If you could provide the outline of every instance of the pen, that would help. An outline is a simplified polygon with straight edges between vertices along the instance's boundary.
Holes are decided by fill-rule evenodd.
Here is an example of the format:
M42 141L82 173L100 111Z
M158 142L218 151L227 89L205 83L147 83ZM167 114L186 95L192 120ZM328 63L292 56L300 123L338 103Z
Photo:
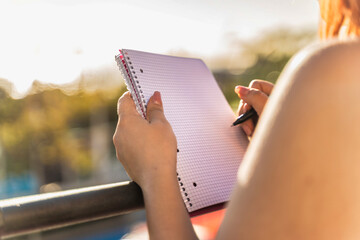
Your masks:
M243 114L241 114L231 126L235 126L244 122L249 119L253 117L257 114L254 108L251 108L250 110Z

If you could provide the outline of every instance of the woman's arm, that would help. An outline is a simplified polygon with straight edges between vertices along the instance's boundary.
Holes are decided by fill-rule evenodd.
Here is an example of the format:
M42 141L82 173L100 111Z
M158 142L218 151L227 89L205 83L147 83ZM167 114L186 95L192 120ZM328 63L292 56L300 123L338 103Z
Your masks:
M176 165L177 145L175 136L170 125L164 115L160 93L156 91L150 99L147 106L147 120L143 119L135 109L135 105L128 91L119 99L118 106L118 124L113 139L118 159L121 161L126 171L133 180L138 183L142 190L144 197L150 239L197 239L181 196L176 174Z
M360 42L345 44L336 43L324 48L310 49L299 54L286 69L273 92L260 120L249 148L238 174L238 183L232 197L218 236L219 239L254 239L360 239L360 146L360 106L360 70L358 65L360 61Z
M149 234L151 239L175 239L173 240L198 239L193 228L180 193L177 178L173 176L169 176L168 178L161 179L149 180L153 186L143 188L143 192L145 204Z

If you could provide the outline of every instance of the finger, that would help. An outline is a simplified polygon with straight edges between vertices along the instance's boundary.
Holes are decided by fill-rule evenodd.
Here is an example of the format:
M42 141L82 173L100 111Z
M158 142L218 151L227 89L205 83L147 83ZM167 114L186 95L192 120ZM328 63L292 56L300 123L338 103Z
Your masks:
M244 113L244 105L243 107L244 103L242 99L241 99L239 103L238 109L237 110L237 114L238 116Z
M240 125L242 129L245 133L246 135L250 137L251 136L252 136L255 126L253 122L254 121L250 119L241 124Z
M163 106L160 92L156 91L155 91L153 95L149 100L147 107L147 119L150 123L158 121L162 121L166 120L165 116L164 115Z
M271 93L273 89L274 85L271 83L270 82L256 79L254 80L252 80L249 85L249 88L253 88L257 89L261 91L267 95L269 96Z
M246 103L253 107L259 115L259 117L262 112L265 105L268 99L268 96L264 93L261 91L257 89L240 86L237 86L236 88L240 98Z
M240 100L239 106L237 110L237 114L239 117L242 113L243 114L251 109L251 106L243 101L244 100Z
M134 102L129 92L125 92L119 99L118 101L117 108L117 112L119 116L123 114L139 115L140 116L136 109L135 103Z
M249 111L252 107L247 103L244 103L243 110L244 108L244 112L245 112Z
M249 119L241 124L240 125L242 129L242 131L244 131L247 136L252 136L253 132L255 127L253 119ZM240 100L239 106L237 112L238 115L240 115L248 111L251 107L246 103L245 104L243 100Z

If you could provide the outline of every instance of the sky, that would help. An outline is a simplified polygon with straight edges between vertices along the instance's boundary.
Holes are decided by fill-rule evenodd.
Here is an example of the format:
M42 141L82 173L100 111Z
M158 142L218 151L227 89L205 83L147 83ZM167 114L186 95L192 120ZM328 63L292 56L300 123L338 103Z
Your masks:
M316 28L318 20L318 10L317 1L312 0L170 0L15 0L0 0L0 78L4 78L13 83L17 92L25 93L35 79L45 83L65 84L75 80L83 71L97 69L107 66L114 66L114 56L120 48L126 48L159 53L182 51L190 52L192 56L205 57L215 56L230 50L225 38L230 34L240 39L253 39L260 36L262 32L282 27L295 28L312 27Z

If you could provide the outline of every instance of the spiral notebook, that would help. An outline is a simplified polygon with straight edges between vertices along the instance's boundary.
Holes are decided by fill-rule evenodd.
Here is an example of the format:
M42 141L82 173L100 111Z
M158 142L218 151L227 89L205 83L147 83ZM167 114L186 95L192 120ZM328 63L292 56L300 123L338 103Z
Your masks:
M115 58L128 88L132 95L139 113L146 118L146 103L155 91L161 91L165 115L172 127L177 138L178 146L177 170L179 186L185 205L189 213L220 204L228 201L237 178L237 170L246 150L248 143L248 139L238 127L230 127L236 117L220 89L212 74L202 60L198 59L169 56L126 49L122 49Z

